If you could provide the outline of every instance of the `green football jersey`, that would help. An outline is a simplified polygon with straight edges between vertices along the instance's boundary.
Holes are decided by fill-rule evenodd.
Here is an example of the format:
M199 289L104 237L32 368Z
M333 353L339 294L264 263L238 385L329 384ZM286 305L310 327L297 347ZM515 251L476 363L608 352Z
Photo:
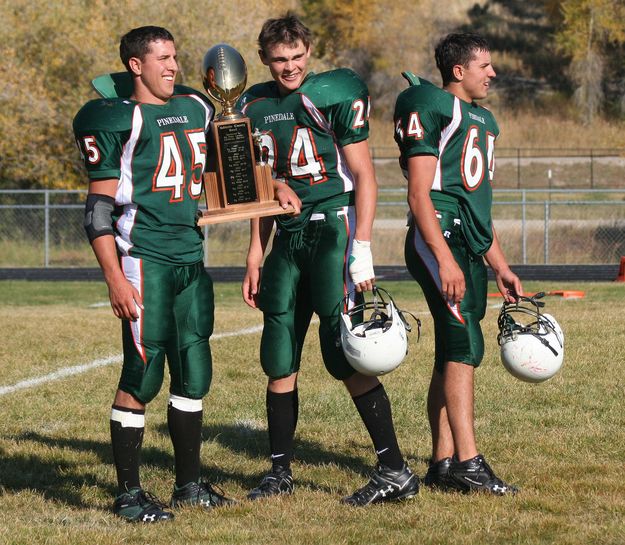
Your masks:
M96 99L89 102L76 114L73 124L74 133L91 181L118 178L114 224L117 245L121 255L129 255L167 264L186 265L202 260L202 234L195 223L207 152L207 133L215 109L199 94L174 95L165 105L144 104L125 98Z
M458 203L462 230L472 251L482 256L489 248L493 240L491 210L492 202L492 182L494 171L494 144L500 130L491 112L474 102L468 103L423 79L415 78L413 84L399 95L396 102L394 115L395 131L394 136L400 151L400 164L407 177L407 159L416 155L433 155L438 158L437 167L430 194L435 205L438 199L449 201L449 196Z
M367 86L352 70L338 69L320 74L310 73L299 88L282 98L274 81L254 85L240 98L238 106L251 120L253 128L261 133L262 155L272 168L276 178L284 178L302 200L302 214L297 217L281 216L276 220L286 230L298 230L305 224L313 211L321 211L331 206L351 204L353 200L354 180L345 160L342 149L346 145L366 140L369 133L369 98Z

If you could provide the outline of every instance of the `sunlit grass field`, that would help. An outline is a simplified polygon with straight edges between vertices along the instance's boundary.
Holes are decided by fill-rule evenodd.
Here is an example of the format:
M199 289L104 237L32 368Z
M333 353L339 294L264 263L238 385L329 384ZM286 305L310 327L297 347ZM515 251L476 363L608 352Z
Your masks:
M255 503L242 500L267 468L264 399L265 381L258 363L261 315L242 304L237 284L216 283L216 328L213 342L214 382L205 403L202 455L203 474L241 502L236 507L204 512L194 509L178 511L173 522L152 526L131 525L115 518L110 510L116 482L109 445L108 418L120 367L119 324L111 312L104 283L0 282L0 493L0 543L5 544L244 544L503 544L621 544L625 542L625 420L622 401L625 388L625 283L526 283L526 290L584 290L584 299L547 298L547 311L556 317L566 333L565 366L555 378L538 386L522 383L508 375L499 362L495 327L500 300L492 297L484 323L487 353L476 379L478 444L499 475L522 488L518 497L502 498L423 491L410 502L355 509L339 504L339 499L363 484L375 457L369 439L345 390L325 374L317 345L316 326L311 326L300 381L300 413L294 469L296 492L292 497ZM414 283L381 282L401 307L418 315L423 323L420 343L412 333L409 356L399 369L383 380L391 400L400 443L412 469L423 477L430 450L425 401L433 353L433 328L423 299ZM143 486L168 501L173 483L173 455L166 428L166 386L148 410L142 472ZM103 364L80 373L22 388L25 381L96 361Z

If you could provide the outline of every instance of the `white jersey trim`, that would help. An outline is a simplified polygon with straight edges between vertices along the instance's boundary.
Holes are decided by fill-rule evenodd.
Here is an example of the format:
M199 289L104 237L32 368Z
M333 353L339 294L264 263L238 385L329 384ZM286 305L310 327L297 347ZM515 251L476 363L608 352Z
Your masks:
M136 105L133 111L131 134L123 148L121 157L120 174L116 196L116 204L124 207L123 213L117 223L117 228L121 235L116 237L116 241L119 248L123 255L127 255L133 245L130 238L130 234L135 222L136 210L136 206L133 202L133 182L132 161L137 143L144 123L140 105Z
M414 248L440 292L442 288L442 283L439 272L439 267L438 262L422 236L419 229L415 225L412 243ZM461 313L459 305L450 303L450 301L444 299L444 301L449 310L458 321L464 324L465 322L464 318Z
M143 268L141 259L126 255L121 257L121 267L125 277L137 290L143 299ZM137 351L144 362L147 362L146 352L142 341L143 337L142 335L144 323L144 311L140 306L135 304L138 319L129 322L134 344Z
M432 185L432 190L442 191L442 156L451 138L460 125L462 118L462 111L459 97L454 97L453 115L450 124L441 131L441 135L439 143L439 152L435 176Z
M189 97L195 100L201 104L206 111L205 131L208 131L210 125L213 119L214 113L214 109L201 98L198 96L191 94L190 93Z
M345 222L348 238L348 240L344 257L344 283L345 295L349 294L348 307L347 311L355 306L355 296L356 298L355 286L349 273L349 259L351 255L357 220L355 207L352 205L341 207L337 212L337 216L345 215Z

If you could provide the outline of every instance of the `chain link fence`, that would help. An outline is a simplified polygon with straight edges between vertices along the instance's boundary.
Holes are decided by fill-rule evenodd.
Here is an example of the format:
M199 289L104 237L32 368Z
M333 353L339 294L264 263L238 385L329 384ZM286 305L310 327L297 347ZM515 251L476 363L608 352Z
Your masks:
M590 190L534 189L502 189L494 191L493 219L504 251L510 264L615 264L625 255L625 189ZM39 190L0 190L0 268L59 267L98 267L84 233L83 226L85 191ZM405 186L395 187L381 186L373 237L374 259L380 265L403 265L403 248L407 210ZM249 222L243 221L204 227L206 265L213 267L244 266L248 244Z
M507 148L497 147L495 179L497 188L534 189L548 188L553 189L625 189L625 149L619 148ZM401 177L397 164L398 151L396 147L380 147L371 148L379 180L383 186L387 180L395 180Z

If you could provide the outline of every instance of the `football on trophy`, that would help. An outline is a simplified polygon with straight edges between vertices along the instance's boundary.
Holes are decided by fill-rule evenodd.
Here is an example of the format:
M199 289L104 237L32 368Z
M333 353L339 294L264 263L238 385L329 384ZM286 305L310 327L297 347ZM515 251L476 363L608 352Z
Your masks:
M239 52L231 46L222 43L214 46L208 50L203 59L202 68L203 85L213 99L222 104L224 111L224 117L232 116L234 104L245 88L247 80L247 69L245 61Z

